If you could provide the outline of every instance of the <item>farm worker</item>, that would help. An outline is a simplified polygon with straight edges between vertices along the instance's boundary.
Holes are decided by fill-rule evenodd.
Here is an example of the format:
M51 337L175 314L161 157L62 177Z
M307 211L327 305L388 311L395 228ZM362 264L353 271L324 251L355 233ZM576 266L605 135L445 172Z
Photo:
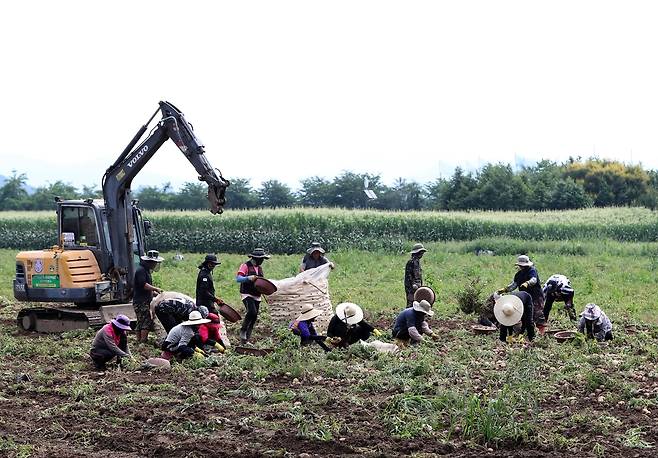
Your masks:
M434 339L438 339L438 335L433 332L426 321L427 317L431 316L435 313L431 309L431 304L425 300L413 301L411 308L407 308L399 314L395 321L392 334L398 346L404 346L409 343L414 344L418 344L424 340L422 334L426 334Z
M410 252L411 257L407 262L405 268L404 284L405 288L407 304L407 308L413 307L414 299L414 292L423 284L422 275L422 270L420 261L424 253L427 251L421 243L416 243Z
M240 331L240 339L242 344L246 344L249 340L258 317L261 295L256 289L254 283L258 277L264 277L263 270L261 266L264 260L271 257L265 253L264 248L256 248L247 256L251 259L241 265L237 273L236 280L240 285L241 299L245 306L246 310L245 316Z
M163 351L162 358L169 359L174 355L184 358L194 357L202 357L201 343L200 338L198 333L200 325L210 322L212 320L202 318L201 313L195 310L191 312L187 320L173 327L169 332L161 347Z
M201 344L205 347L210 347L222 353L224 352L227 345L224 342L221 335L221 329L223 328L223 324L219 315L214 313L209 313L207 317L211 322L200 325L198 332Z
M327 331L327 335L331 340L332 344L338 347L345 348L361 340L366 341L373 334L379 337L382 333L364 320L364 314L362 308L356 304L345 302L337 305L335 314L330 321Z
M203 262L198 266L199 270L196 285L196 306L206 306L210 312L217 314L218 312L214 304L220 304L221 300L215 296L215 289L212 274L213 270L220 262L215 254L207 254Z
M152 300L150 307L152 315L156 315L167 333L175 326L186 320L192 311L197 310L197 306L192 298L184 294L176 292L162 292Z
M132 357L128 349L127 340L127 331L131 329L129 318L123 314L119 314L107 324L102 327L96 334L91 347L90 356L97 370L105 370L106 363L116 357L119 364L121 363L121 358L126 357Z
M530 294L533 304L533 315L534 323L536 324L540 334L543 334L545 330L545 320L543 311L544 307L544 297L540 282L539 276L534 265L526 255L519 255L515 264L518 270L514 277L513 281L506 287L498 290L498 294L503 294L513 291L517 288Z
M548 321L552 306L554 301L563 301L569 317L572 321L576 321L576 314L573 302L574 292L569 279L565 276L560 274L553 274L547 281L543 288L543 292L545 296L545 303L543 311L546 322Z
M494 309L495 318L500 325L500 332L499 337L502 342L511 342L514 334L514 328L520 321L521 325L519 333L521 336L524 331L527 332L528 340L532 342L535 336L535 328L533 322L533 302L530 294L524 291L520 291L500 296L496 294Z
M323 342L327 338L326 336L318 335L314 327L313 323L316 318L324 312L318 309L315 309L312 304L304 304L301 309L301 313L294 321L290 323L289 329L296 335L300 336L302 346L310 345L315 341L326 353L332 350Z
M312 242L305 255L300 265L299 272L302 272L309 269L315 268L328 263L329 261L325 256L325 250L321 246L320 242Z
M578 329L581 333L585 333L588 338L596 338L597 341L607 341L613 339L612 330L612 324L610 320L598 305L591 303L586 305L584 310L581 314L580 320L578 324Z
M149 250L146 255L140 257L140 264L135 273L134 280L133 305L137 319L137 324L136 329L138 342L146 343L148 337L149 331L153 329L154 324L150 309L150 304L153 298L153 293L161 293L162 289L153 286L151 272L158 270L164 258L160 257L158 251L154 250Z

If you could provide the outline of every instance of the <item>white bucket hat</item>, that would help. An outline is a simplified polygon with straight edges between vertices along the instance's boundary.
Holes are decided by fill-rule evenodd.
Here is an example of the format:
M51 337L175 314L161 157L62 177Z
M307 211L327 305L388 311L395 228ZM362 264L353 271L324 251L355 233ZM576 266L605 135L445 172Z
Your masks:
M197 311L192 311L189 315L189 316L188 320L181 323L182 325L189 326L194 325L198 325L211 322L211 320L202 318L201 312Z
M514 265L521 266L533 266L534 264L530 260L528 256L526 255L521 255L517 257L517 261Z
M415 310L424 313L429 316L432 316L435 312L431 310L431 304L426 300L421 300L420 302L416 301L413 302L412 307Z
M336 310L336 314L340 320L350 325L356 324L362 321L364 316L363 311L359 305L352 303L346 302L337 305Z
M496 299L494 306L494 314L497 321L504 326L513 326L521 320L523 313L523 303L520 298L514 295L504 295Z
M590 303L585 306L585 310L580 315L587 320L591 321L596 320L600 318L602 312L599 306L593 303Z
M304 304L301 309L301 314L298 316L297 321L304 321L309 320L315 318L323 313L323 310L315 309L312 304Z
M150 261L159 262L157 263L164 261L164 258L159 255L159 251L155 250L149 250L146 255L140 256L140 259L146 261Z

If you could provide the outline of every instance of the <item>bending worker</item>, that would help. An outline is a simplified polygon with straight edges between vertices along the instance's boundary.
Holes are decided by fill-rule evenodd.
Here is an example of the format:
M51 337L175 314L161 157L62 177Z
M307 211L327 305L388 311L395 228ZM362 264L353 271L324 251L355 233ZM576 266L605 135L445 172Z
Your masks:
M380 336L381 332L365 321L363 310L357 304L349 303L342 303L337 305L335 314L330 321L327 331L327 335L331 340L332 344L338 347L345 348L361 340L365 341L373 334Z
M545 320L543 311L544 305L544 297L540 282L539 276L534 265L526 255L519 255L515 264L518 270L515 275L513 281L507 287L497 290L498 294L503 294L513 291L518 288L520 291L527 292L532 297L533 313L533 319L541 335L545 330Z
M434 315L429 302L425 300L421 300L420 302L414 301L411 308L407 308L399 314L395 322L392 335L395 340L396 345L400 346L404 346L409 343L413 344L417 344L423 341L422 334L426 334L435 339L439 338L431 329L426 321L427 317Z

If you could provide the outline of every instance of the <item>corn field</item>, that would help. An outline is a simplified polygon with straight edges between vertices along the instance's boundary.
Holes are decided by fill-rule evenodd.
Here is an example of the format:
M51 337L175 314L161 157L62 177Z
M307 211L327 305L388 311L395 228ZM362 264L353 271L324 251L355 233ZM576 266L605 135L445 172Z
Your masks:
M529 241L611 240L629 242L655 242L658 238L658 218L655 212L642 208L607 208L566 211L531 212L391 212L330 209L297 209L229 211L218 217L202 211L190 212L160 211L146 213L145 217L153 222L154 230L149 239L149 245L160 250L174 250L200 252L211 249L229 253L244 253L259 245L274 253L297 253L312 241L320 241L329 249L380 249L393 252L403 252L411 241L469 241L490 238L506 238ZM0 212L0 248L23 249L41 249L56 244L56 221L54 212Z

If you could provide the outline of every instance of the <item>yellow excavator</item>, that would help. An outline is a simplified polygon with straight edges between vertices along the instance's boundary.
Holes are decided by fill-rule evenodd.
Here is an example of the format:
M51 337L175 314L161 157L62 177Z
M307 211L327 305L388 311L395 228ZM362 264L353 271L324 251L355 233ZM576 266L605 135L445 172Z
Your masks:
M151 230L151 223L143 219L137 200L132 199L130 187L133 179L166 141L171 139L194 167L200 180L207 183L210 212L221 215L225 201L225 192L230 183L208 163L204 147L183 115L172 103L161 101L157 110L140 129L113 164L106 170L102 182L103 199L63 200L56 198L58 244L48 249L19 252L16 257L16 274L13 283L14 296L18 301L51 303L47 307L31 307L20 310L17 322L23 330L42 332L56 332L102 325L119 313L134 317L132 305L127 303L132 297L134 273L140 257L147 251L147 238ZM136 146L158 113L163 116L146 138ZM52 303L74 303L77 307L59 307Z

